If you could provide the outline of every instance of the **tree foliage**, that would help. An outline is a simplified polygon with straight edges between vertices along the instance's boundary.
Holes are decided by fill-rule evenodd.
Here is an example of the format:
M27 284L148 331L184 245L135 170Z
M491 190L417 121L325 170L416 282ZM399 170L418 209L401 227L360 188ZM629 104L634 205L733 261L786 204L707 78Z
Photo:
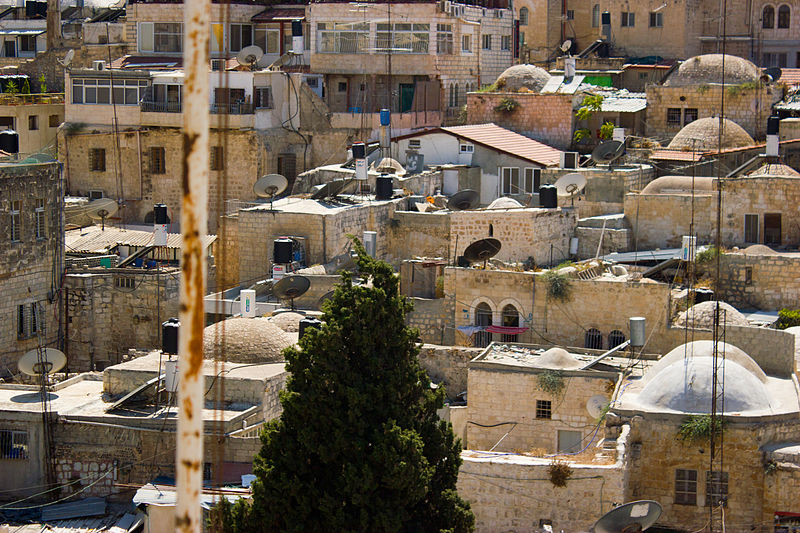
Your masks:
M350 275L344 274L333 295L323 306L323 328L307 331L297 347L288 348L284 353L290 375L281 397L283 416L267 424L261 436L262 448L254 460L253 504L239 503L230 510L221 511L226 531L262 531L465 532L473 529L474 518L468 504L459 498L455 488L460 464L460 445L448 423L440 420L435 412L444 402L444 390L431 391L428 378L418 361L417 332L405 326L404 315L412 307L398 291L398 281L389 264L369 258L360 242L354 239L359 270L366 283L356 287Z

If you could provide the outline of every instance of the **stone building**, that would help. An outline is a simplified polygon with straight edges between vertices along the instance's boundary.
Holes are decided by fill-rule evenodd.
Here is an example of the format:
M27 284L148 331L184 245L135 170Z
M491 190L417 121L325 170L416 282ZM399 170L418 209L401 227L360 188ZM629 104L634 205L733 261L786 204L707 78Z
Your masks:
M741 250L726 252L720 256L720 298L741 308L766 310L795 309L800 298L800 280L797 275L800 264L800 256L795 252L779 252L762 245L753 245Z
M42 93L44 94L3 94L0 98L0 129L8 129L16 131L19 136L19 152L23 158L28 155L44 152L54 154L56 150L56 140L59 126L64 122L64 99L62 94Z
M62 347L62 315L63 309L62 278L64 259L63 233L64 229L63 209L64 187L59 163L0 163L0 212L2 232L0 236L0 292L3 296L0 306L0 375L8 376L17 374L17 359L24 353L39 346Z

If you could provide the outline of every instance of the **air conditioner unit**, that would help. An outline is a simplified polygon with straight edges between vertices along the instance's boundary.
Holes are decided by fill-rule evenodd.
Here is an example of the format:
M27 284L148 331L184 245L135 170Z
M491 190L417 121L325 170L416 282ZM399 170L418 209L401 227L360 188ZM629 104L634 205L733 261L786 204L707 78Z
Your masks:
M568 169L574 169L578 167L579 159L579 154L576 152L562 152L560 158L561 168Z
M225 70L226 63L226 59L211 59L211 70L214 71L221 71Z
M106 62L103 60L96 60L92 62L93 68L92 66L93 70L100 71L105 70L106 68Z

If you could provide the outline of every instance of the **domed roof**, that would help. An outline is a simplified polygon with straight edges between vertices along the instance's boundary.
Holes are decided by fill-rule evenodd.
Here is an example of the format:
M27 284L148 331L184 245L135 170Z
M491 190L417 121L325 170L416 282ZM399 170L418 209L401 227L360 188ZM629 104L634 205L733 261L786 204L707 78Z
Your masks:
M496 87L505 91L515 92L524 87L535 92L539 92L550 79L550 74L545 70L535 65L515 65L508 68L496 79Z
M500 209L517 208L522 207L521 203L514 199L509 197L499 197L488 205L487 209L492 210L496 209Z
M691 193L693 184L691 176L663 176L654 180L644 187L641 194L670 194ZM708 177L694 177L694 188L695 192L704 191L712 191L714 178Z
M687 325L687 319L689 327L711 329L713 326L713 322L716 305L716 301L711 300L697 304L685 311L680 313L676 319L673 325L680 327ZM720 323L729 326L750 326L749 321L740 312L730 305L724 302L720 302Z
M383 172L400 176L406 174L406 172L402 165L399 162L392 158L387 157L380 160L374 168L379 172Z
M750 177L770 177L793 178L800 178L800 174L796 170L789 166L781 163L767 163L762 166L748 175Z
M692 57L683 62L674 73L670 75L664 83L665 86L675 87L715 83L722 84L722 54L706 54ZM748 82L758 81L761 74L760 69L751 62L735 55L725 54L725 85L736 85Z
M694 121L683 127L668 145L668 149L681 150L717 150L719 145L719 118L713 117L706 117ZM754 145L755 141L741 126L728 119L722 119L722 149Z
M212 359L218 354L223 355L227 361L238 363L274 362L283 360L282 350L294 344L289 336L281 329L266 318L245 318L237 317L228 319L221 323L213 324L204 328L204 353L206 359Z
M274 315L270 317L269 321L277 326L285 332L299 332L299 322L305 317L302 314L294 312L282 312Z
M575 356L564 349L556 346L545 351L539 358L536 363L538 367L552 369L572 370L580 368L583 364L575 358Z
M765 245L759 244L754 244L741 251L745 255L761 256L766 255L777 255L777 252Z

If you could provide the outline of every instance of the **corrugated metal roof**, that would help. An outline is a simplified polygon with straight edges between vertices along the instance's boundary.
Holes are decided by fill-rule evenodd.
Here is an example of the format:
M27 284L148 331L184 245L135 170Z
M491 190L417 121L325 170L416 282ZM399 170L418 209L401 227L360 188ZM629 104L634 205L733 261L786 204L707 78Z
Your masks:
M149 483L138 489L133 499L134 505L175 506L177 501L175 487L171 486L157 485ZM242 489L232 489L225 489L224 493L219 491L211 492L203 491L201 495L201 506L205 509L209 509L215 505L223 497L232 503L243 497L250 497L250 491Z
M615 252L601 257L601 259L623 263L628 263L638 261L663 261L674 258L680 258L681 252L680 248L673 249L651 250L632 252Z
M510 155L536 163L543 166L557 166L560 162L562 151L550 146L499 126L493 123L488 124L447 127L442 127L441 130L468 140L476 144L482 145Z
M604 98L601 105L601 112L612 112L631 113L644 110L647 106L646 98L609 96Z
M577 92L585 77L582 75L575 75L568 83L565 83L564 76L551 76L550 80L545 85L539 92L543 94L552 93L573 94Z
M99 226L91 226L87 228L65 231L65 243L67 252L90 253L104 253L119 244L140 247L153 245L153 232L110 227L103 229ZM168 233L167 248L180 249L182 240L180 233ZM209 247L216 239L216 235L205 235L204 240L205 246Z
M45 33L46 30L42 29L4 29L0 31L0 35L39 35Z

